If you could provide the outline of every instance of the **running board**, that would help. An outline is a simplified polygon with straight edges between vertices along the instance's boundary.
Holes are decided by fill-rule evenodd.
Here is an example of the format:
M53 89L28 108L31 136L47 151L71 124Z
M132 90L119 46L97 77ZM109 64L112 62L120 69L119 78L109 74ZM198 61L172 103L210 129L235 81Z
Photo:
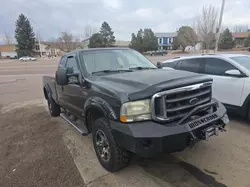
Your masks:
M65 113L61 113L60 116L71 125L83 135L81 136L87 136L89 133L83 121L78 119L79 120L74 121L70 120Z

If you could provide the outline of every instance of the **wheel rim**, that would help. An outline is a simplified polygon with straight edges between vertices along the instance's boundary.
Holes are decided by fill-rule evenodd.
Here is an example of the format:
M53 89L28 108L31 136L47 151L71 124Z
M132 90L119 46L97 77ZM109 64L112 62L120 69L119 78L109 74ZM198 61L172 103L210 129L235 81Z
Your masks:
M51 102L48 101L48 107L51 114L52 112L52 106Z
M102 160L107 161L110 159L110 155L111 155L109 143L105 134L102 130L98 129L100 130L97 130L95 138L95 141L98 153L100 156Z

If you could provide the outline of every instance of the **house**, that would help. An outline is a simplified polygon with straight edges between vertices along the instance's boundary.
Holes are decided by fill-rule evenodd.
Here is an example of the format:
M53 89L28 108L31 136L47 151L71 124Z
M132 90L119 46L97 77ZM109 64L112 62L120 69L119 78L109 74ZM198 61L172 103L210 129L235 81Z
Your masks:
M90 38L90 37L83 40L82 41L82 48L89 48L89 42Z
M57 56L61 55L61 51L62 52L57 46L55 42L40 42L40 46L38 42L37 43L36 41L35 46L33 50L36 56Z
M9 44L5 45L0 45L0 57L3 58L12 58L17 57L16 49L14 44Z
M117 47L129 47L130 41L118 40L117 39L114 45Z
M158 49L172 49L172 44L174 39L177 35L177 32L172 32L170 33L155 33L156 38L157 36L158 44Z
M39 55L46 56L57 56L62 55L62 51L58 48L54 42L41 42L39 46L39 44L40 43L36 42L34 47L33 50L33 55L36 56L41 56ZM1 58L11 58L16 57L18 56L16 50L15 44L9 44L7 45L0 45L0 54Z
M250 31L246 32L242 32L232 33L232 35L235 41L236 46L243 46L243 42L245 38L246 38L250 35Z

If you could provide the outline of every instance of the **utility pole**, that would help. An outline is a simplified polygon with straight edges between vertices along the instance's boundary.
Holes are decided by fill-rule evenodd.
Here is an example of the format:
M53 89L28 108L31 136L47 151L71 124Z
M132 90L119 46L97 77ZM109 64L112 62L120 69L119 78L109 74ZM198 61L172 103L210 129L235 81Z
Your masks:
M225 0L222 0L221 10L220 13L219 24L217 29L216 30L216 36L217 34L216 38L215 53L217 52L218 48L219 39L220 35L221 26L223 15L224 10Z
M42 53L41 48L40 37L38 33L37 35L39 47L40 55L41 59L42 57Z

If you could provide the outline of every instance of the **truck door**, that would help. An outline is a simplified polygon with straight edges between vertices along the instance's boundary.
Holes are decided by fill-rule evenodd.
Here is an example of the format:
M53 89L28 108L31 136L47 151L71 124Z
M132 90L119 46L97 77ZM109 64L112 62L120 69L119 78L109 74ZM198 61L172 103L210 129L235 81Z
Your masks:
M68 79L68 85L63 86L63 99L66 103L66 109L73 113L75 115L79 117L80 117L83 111L84 105L86 99L84 94L82 94L84 89L82 85L80 83L81 76L78 64L77 63L76 57L73 55L71 55L67 57L66 68L72 71L71 73L74 74L78 74L78 76L69 76Z
M60 106L65 107L65 101L63 99L63 86L59 85L56 84L56 87L57 99ZM65 68L67 60L67 57L65 56L63 56L60 61L59 64L58 69L63 68Z

